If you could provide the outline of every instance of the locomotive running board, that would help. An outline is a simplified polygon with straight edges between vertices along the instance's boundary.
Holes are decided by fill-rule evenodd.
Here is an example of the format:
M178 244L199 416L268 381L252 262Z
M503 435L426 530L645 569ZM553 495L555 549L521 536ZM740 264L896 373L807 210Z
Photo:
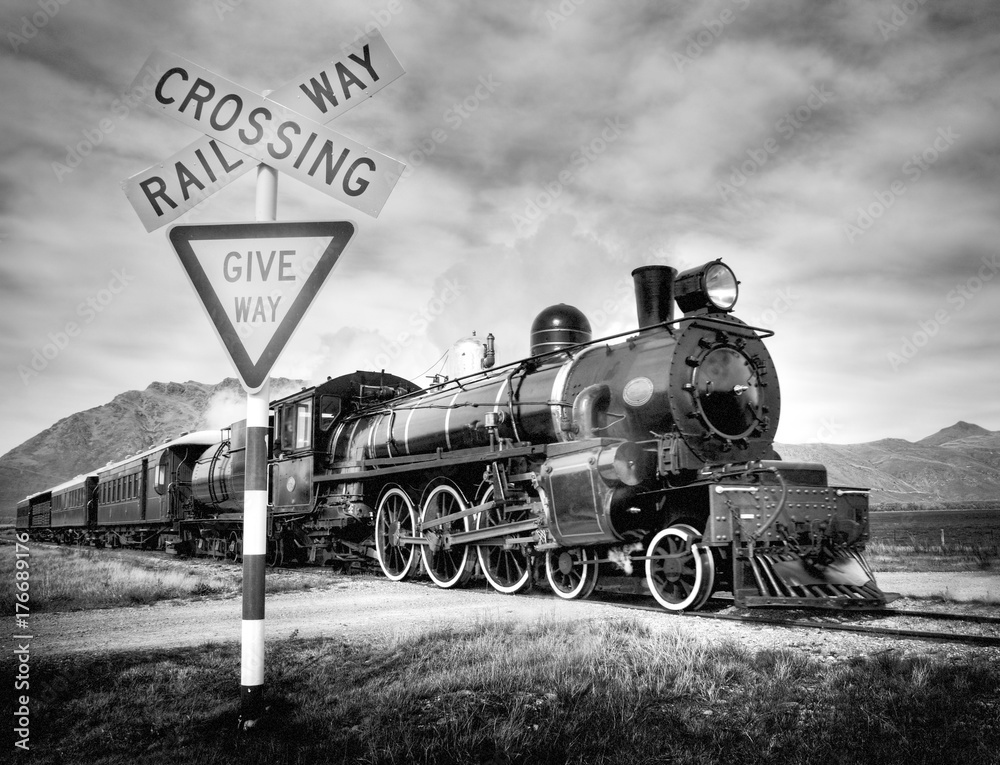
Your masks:
M880 609L900 596L896 593L884 593L878 587L871 571L863 557L856 553L843 554L824 566L810 566L798 555L783 552L767 553L756 552L739 561L735 567L734 598L736 605L742 607L778 606L838 609ZM749 568L754 586L744 586L743 568Z

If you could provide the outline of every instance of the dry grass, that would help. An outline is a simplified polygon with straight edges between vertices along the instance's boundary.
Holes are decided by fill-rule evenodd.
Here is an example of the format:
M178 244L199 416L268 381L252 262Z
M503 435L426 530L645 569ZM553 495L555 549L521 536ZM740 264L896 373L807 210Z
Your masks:
M235 564L192 562L137 553L67 547L43 546L31 543L29 561L30 607L32 612L60 610L79 610L145 604L168 599L212 596L219 597L235 596L241 592L242 568ZM4 554L0 559L0 606L13 613L15 559L12 547L4 546ZM309 587L307 583L277 574L266 578L266 588L269 593Z
M252 733L237 734L239 646L209 646L179 655L121 656L80 663L59 663L41 658L32 668L32 689L38 679L32 722L32 761L38 763L268 763L627 763L676 762L721 763L993 763L1000 746L1000 670L994 664L971 661L939 663L887 653L832 665L787 650L752 651L735 644L692 639L677 631L652 632L632 621L513 624L490 621L465 631L443 630L375 646L293 640L269 645L267 687L270 712Z
M982 571L993 570L1000 562L1000 549L995 545L957 544L951 545L928 544L916 539L912 539L907 543L892 542L877 540L869 542L866 547L866 556L875 570L887 572Z

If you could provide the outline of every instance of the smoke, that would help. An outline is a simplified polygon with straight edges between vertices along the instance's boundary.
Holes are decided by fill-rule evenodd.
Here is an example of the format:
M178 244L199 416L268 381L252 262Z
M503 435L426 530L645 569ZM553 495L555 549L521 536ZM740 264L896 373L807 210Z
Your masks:
M240 392L228 389L223 389L215 392L209 401L208 406L204 414L206 429L220 429L227 428L235 422L246 418L246 396Z
M221 429L230 427L233 423L246 419L246 393L240 388L220 387L210 398L203 416L206 429ZM303 381L281 379L271 381L270 396L271 401L279 399L299 391L307 384Z
M632 552L640 550L644 547L640 541L620 548L610 549L607 557L627 575L633 574L633 565L630 556Z

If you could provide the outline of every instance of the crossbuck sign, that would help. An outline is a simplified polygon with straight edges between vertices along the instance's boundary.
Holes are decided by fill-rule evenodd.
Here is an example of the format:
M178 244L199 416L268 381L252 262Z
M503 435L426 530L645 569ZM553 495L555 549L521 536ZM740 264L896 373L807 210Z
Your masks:
M137 79L156 81L143 102L202 132L203 137L168 159L122 182L126 195L149 232L170 222L257 164L256 223L172 226L168 235L247 391L242 553L243 561L243 606L241 630L241 729L252 728L263 715L265 595L268 501L269 378L271 367L357 229L353 222L277 222L277 171L281 170L363 212L376 217L406 166L325 127L326 123L400 76L404 71L377 31L342 49L341 57L317 66L264 97L173 54L155 51Z
M162 162L122 182L124 191L148 232L169 223L261 162L276 168L368 215L376 218L406 166L329 128L324 125L401 76L404 70L377 31L356 42L338 58L312 67L265 97L217 75L177 55L161 51L153 52L133 86L154 74L156 86L145 89L144 103L203 133L203 137Z

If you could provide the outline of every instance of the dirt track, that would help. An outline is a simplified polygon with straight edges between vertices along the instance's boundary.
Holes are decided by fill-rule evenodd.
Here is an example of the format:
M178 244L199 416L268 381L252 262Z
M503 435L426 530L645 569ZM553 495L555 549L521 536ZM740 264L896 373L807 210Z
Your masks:
M486 589L444 591L423 583L396 583L370 576L328 575L319 589L269 595L266 602L266 638L268 642L293 637L323 637L341 640L391 640L437 627L467 625L486 620L516 620L637 619L657 630L675 630L709 639L731 638L748 647L795 647L834 661L858 654L893 649L909 653L949 655L976 651L1000 662L1000 649L963 647L944 643L894 639L803 629L774 628L687 618L660 612L625 610L611 603L594 600L566 602L547 596L505 596ZM34 648L43 654L90 654L132 650L175 648L240 640L241 599L233 598L192 601L170 601L148 606L72 612L39 613L33 616ZM906 591L905 575L886 575L885 590ZM948 579L951 589L969 577L944 573ZM994 607L985 612L1000 617L1000 608ZM910 602L900 607L921 608L923 604Z

